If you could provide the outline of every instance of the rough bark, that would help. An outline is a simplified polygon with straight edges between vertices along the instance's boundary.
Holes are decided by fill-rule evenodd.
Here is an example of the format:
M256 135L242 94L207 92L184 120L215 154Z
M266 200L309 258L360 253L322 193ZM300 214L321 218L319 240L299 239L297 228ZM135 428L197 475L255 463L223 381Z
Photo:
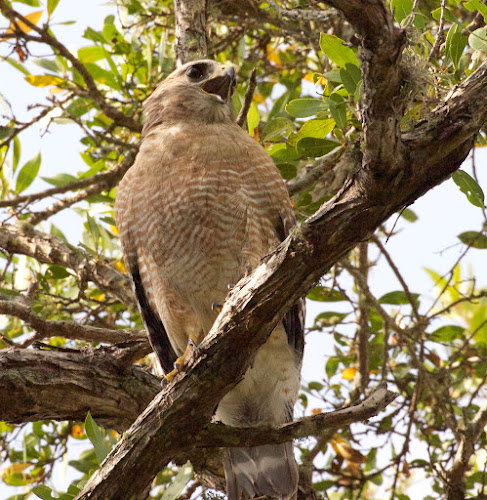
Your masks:
M176 42L175 46L177 65L179 66L189 61L206 58L208 54L208 49L206 29L206 18L207 0L175 0L174 4L175 8L176 28Z
M28 224L18 226L3 224L0 228L0 247L6 251L13 254L17 253L26 255L34 258L41 263L61 265L73 270L82 284L88 280L94 282L97 287L115 297L128 306L135 305L135 302L130 282L127 276L120 272L108 262L100 260L89 254L68 244L61 238L38 231Z
M5 349L0 352L0 397L1 419L6 422L15 423L43 420L67 420L84 421L89 410L98 423L121 432L129 427L159 390L160 386L158 379L138 367L128 367L119 359L125 357L128 345L122 345L108 348L65 351L45 350Z

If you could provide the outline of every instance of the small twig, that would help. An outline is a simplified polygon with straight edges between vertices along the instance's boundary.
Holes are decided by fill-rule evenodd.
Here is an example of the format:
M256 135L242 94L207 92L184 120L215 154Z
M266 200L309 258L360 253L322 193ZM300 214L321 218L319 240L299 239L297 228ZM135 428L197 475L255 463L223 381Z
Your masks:
M272 0L267 0L267 2L276 12L279 17L283 17L295 21L302 21L325 20L330 15L330 11L323 11L307 9L294 9L290 10L280 7L277 3Z
M437 57L439 49L441 44L444 40L444 34L443 32L445 20L446 0L441 0L441 8L440 19L436 38L433 46L427 58L427 62L430 62L433 56Z
M253 68L250 74L248 81L248 86L244 98L244 102L236 120L237 123L241 128L245 122L249 110L252 102L254 92L256 87L256 83L257 69Z
M287 187L290 197L310 187L321 178L322 175L332 170L336 165L346 148L340 147L327 155L302 178L287 184Z
M401 285L411 306L411 307L418 322L421 320L417 306L417 302L415 301L414 297L410 291L409 288L390 255L382 244L379 238L378 239L375 235L372 239L386 259L388 263Z

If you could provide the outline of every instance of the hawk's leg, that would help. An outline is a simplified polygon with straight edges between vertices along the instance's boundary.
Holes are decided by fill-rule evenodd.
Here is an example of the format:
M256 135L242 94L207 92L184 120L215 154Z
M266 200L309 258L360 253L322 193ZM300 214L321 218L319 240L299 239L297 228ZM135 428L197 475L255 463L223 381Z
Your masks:
M174 363L174 369L165 376L162 382L163 387L168 383L170 383L176 375L182 371L184 366L186 363L186 359L192 351L195 351L200 340L199 335L190 335L187 346L183 354L179 357L178 357Z

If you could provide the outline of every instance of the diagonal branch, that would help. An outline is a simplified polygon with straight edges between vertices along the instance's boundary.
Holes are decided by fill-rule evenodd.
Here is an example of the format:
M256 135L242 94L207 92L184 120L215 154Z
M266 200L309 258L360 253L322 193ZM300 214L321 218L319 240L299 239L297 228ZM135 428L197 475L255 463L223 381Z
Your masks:
M86 500L112 498L128 499L147 486L158 471L183 449L194 447L194 437L210 420L219 401L241 378L251 363L254 353L264 342L285 311L315 283L333 264L358 243L368 239L376 228L405 204L410 203L431 187L445 180L464 160L477 132L470 128L466 137L462 121L456 128L447 109L438 115L433 126L440 128L450 123L450 138L461 137L458 149L439 150L435 156L408 164L408 171L400 170L391 183L389 178L377 176L369 169L361 169L333 199L323 205L318 212L292 231L290 236L249 276L240 281L231 291L211 331L198 349L198 356L189 360L188 373L178 375L172 383L154 399L129 430L125 439L118 444L99 470L90 479L78 497ZM477 75L464 84L460 98L465 115L475 124L487 121L487 87L486 62L476 71ZM405 174L410 174L407 182L401 182ZM481 89L483 94L479 103L478 93ZM121 470L130 470L131 474L122 474Z
M129 306L134 305L134 298L129 279L107 262L99 259L70 245L58 237L34 230L30 225L25 224L20 227L4 223L0 228L0 247L9 253L18 253L32 257L42 263L60 265L73 270L77 275L81 282L88 280L93 281L97 287L117 298L123 303Z

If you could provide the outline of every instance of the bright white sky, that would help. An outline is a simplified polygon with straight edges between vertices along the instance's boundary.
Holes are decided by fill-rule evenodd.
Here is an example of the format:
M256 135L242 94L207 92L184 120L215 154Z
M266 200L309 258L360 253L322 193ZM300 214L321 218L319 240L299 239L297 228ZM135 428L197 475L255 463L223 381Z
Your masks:
M400 233L391 239L386 246L406 280L412 292L425 293L433 298L433 284L423 268L430 268L442 274L447 273L464 248L459 242L456 235L468 230L480 231L482 224L482 211L470 204L451 179L422 197L411 208L420 218L413 225L400 218L395 229ZM21 165L40 151L43 158L40 175L51 176L59 172L76 172L88 169L79 154L84 148L78 140L82 137L75 125L54 125L50 132L42 137L37 127L21 136L22 144ZM73 52L85 45L82 35L87 25L100 30L106 16L115 13L115 7L96 0L84 0L81 8L73 9L73 2L61 1L53 16L53 21L61 22L75 20L75 25L54 27L54 32ZM39 89L28 84L17 70L3 63L0 75L0 93L13 107L21 118L27 117L26 108L45 94L45 89ZM322 379L327 354L333 353L332 340L327 333L314 333L308 336L303 371L303 382ZM396 280L388 266L382 262L372 270L372 290L378 296L398 288ZM487 286L486 250L471 249L466 260L477 274L477 286ZM74 245L79 234L82 221L79 217L62 213L56 217L56 223ZM476 153L476 164L481 186L487 191L487 151L479 148ZM324 310L341 310L337 304L325 304L308 301L308 323L312 324L314 317ZM31 190L42 189L48 187L40 180ZM0 486L0 498L5 498L13 493L10 488L3 494ZM20 11L29 12L33 9L17 3ZM471 162L467 161L464 169L471 174ZM39 57L45 54L44 49L37 49ZM395 221L391 219L387 224L390 229ZM42 75L43 69L37 68L35 72ZM0 21L0 28L7 24ZM0 46L0 54L5 53ZM464 275L469 271L465 267Z

